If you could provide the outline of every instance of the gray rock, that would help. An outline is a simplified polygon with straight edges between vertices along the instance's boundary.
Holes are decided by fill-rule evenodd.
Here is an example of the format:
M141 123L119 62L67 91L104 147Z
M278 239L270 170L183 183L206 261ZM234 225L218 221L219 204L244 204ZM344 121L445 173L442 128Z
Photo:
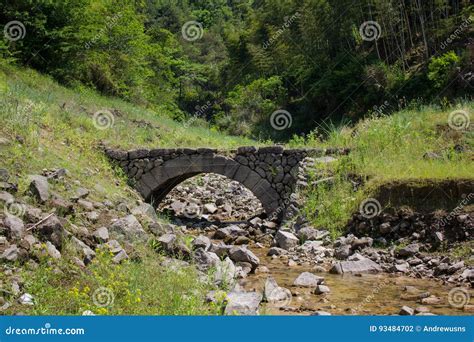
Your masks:
M13 203L15 200L14 196L9 193L5 191L0 191L0 202L3 202L7 204Z
M40 175L31 175L30 177L29 175L30 184L29 186L30 190L37 200L41 203L45 203L49 198L50 197L49 192L49 186L47 178Z
M391 268L392 272L400 272L404 273L408 272L409 268L409 264L405 262L401 263L398 263L394 264Z
M44 221L37 226L36 230L40 236L44 239L42 240L51 241L57 248L61 249L63 239L65 235L65 231L60 221L57 216L53 214L53 215L49 217Z
M157 240L160 244L164 250L172 254L176 246L177 240L177 236L174 234L164 234Z
M109 231L111 236L118 240L123 240L131 242L139 241L141 242L145 242L148 236L139 222L134 215L129 215L125 217L116 221L110 226Z
M354 239L351 244L351 248L354 252L354 250L359 250L363 249L367 247L371 247L373 243L373 239L369 237L365 237L358 239Z
M138 206L132 209L131 212L133 215L146 217L150 219L153 223L154 222L158 221L158 217L156 213L156 211L154 207L147 203L143 202Z
M12 239L20 239L24 236L25 232L25 227L23 222L19 217L7 214L3 221L4 226L7 228L7 235Z
M316 276L315 274L308 272L303 272L296 278L293 284L294 286L307 287L315 287L320 284L324 283L324 277Z
M70 199L73 201L77 201L80 199L84 199L88 196L90 192L88 189L80 187L80 188L77 189L74 196Z
M73 236L72 236L70 241L72 246L76 252L80 254L81 257L83 257L84 262L86 265L91 262L91 261L96 255L96 253L87 245L82 241Z
M99 243L107 242L109 239L109 233L107 228L105 227L101 227L94 231L92 235L96 240Z
M201 248L195 251L193 257L198 269L205 272L209 271L211 268L215 267L220 263L220 259L219 258L216 254L212 252L208 252Z
M155 236L159 237L163 235L164 234L171 233L175 234L179 232L179 227L175 226L171 224L159 222L151 222L148 227L152 234L153 233Z
M414 309L411 308L407 306L403 306L400 311L399 314L400 315L413 315L414 313Z
M287 253L289 252L284 249L277 247L272 247L268 250L267 255L270 256L276 255L277 256L289 254Z
M291 291L285 288L278 286L276 280L272 277L267 277L264 287L264 299L268 302L280 306L284 306L288 304L291 300L292 296Z
M288 250L297 246L298 246L299 242L298 238L293 234L285 231L279 230L276 235L275 238L277 245L282 248L286 250Z
M339 260L343 260L347 259L350 255L351 254L351 250L350 245L346 244L347 245L342 245L338 247L334 250L334 256Z
M411 244L403 248L402 248L398 251L398 255L402 257L410 257L414 255L419 252L419 250L420 246L418 244L414 243L415 244Z
M368 258L364 258L366 259L355 261L344 261L338 262L331 268L329 272L334 274L351 273L377 273L382 271L381 266Z
M6 249L4 251L2 254L0 259L3 259L9 261L16 261L19 257L19 250L17 246L13 244L14 245L12 245Z
M33 306L34 304L34 298L31 294L25 293L18 299L18 302L23 305L28 305Z
M240 235L245 235L246 231L243 229L235 225L230 226L218 229L215 233L214 238L219 239L225 239L233 237L234 238L238 237Z
M59 259L61 258L61 254L51 242L47 241L46 244L46 249L49 256L55 259Z
M218 209L215 205L211 203L208 203L204 205L204 209L205 213L212 214L214 214Z
M222 258L228 255L230 250L233 246L231 245L221 244L223 243L218 244L212 243L210 250L211 251L215 253L221 258Z
M328 286L324 285L317 285L315 291L314 289L314 293L318 295L323 294L329 293L330 292L330 288Z
M216 269L214 275L214 281L217 286L226 286L233 285L236 274L236 268L234 264L231 259L228 257L216 264Z
M199 235L194 239L192 243L193 249L196 249L201 248L205 250L206 251L210 249L212 243L210 239L207 237L203 235Z
M315 229L311 227L303 227L305 228L301 228L298 232L298 237L303 241L310 240L314 241L319 240L321 240L330 234L329 233L328 231L322 231Z
M253 270L259 265L260 261L258 257L253 253L245 247L241 246L235 246L230 249L229 254L229 256L233 262L247 262L251 264L253 269Z
M116 240L111 240L106 243L102 245L107 248L112 253L115 255L119 254L123 249L119 242Z
M112 260L115 264L119 264L120 263L124 260L129 259L129 257L125 250L122 250L114 256Z
M227 296L227 304L224 313L226 315L258 315L259 313L258 309L259 305L262 300L262 294L255 292L230 292Z
M392 229L390 223L388 222L384 222L386 223L382 223L379 227L379 232L383 235L388 234L390 233Z

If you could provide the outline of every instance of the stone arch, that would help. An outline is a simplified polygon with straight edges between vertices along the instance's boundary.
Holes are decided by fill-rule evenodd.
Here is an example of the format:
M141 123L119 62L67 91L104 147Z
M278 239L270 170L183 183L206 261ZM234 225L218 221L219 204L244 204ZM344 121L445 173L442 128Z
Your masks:
M277 191L273 188L269 182L247 166L241 164L230 158L223 156L211 154L195 154L193 155L181 155L176 158L168 160L161 165L156 166L141 176L136 185L137 189L147 202L152 202L156 205L161 202L170 191L176 186L185 180L201 173L214 173L219 174L236 181L242 184L252 192L261 203L268 217L278 211L280 197Z

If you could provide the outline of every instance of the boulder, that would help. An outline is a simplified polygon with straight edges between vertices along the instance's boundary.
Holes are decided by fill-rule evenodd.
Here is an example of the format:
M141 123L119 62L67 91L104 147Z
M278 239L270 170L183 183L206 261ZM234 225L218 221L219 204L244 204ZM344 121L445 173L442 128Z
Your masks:
M7 228L7 236L8 236L12 239L20 239L24 236L25 232L25 227L23 222L19 217L7 214L3 221L4 226Z
M226 286L233 285L236 274L236 268L234 264L230 258L226 257L224 260L217 263L216 268L214 275L214 281L217 286Z
M268 256L272 256L274 255L278 256L288 254L288 251L284 249L277 247L272 247L268 250L267 254Z
M212 268L217 266L220 262L219 258L215 253L206 251L204 249L200 248L194 252L193 258L196 264L198 269L204 272L208 271Z
M323 294L330 293L330 288L328 286L324 285L317 285L314 291L314 293L318 295Z
M224 313L226 315L259 315L259 310L258 312L259 305L262 300L262 294L255 292L237 292L231 291L227 296L227 304Z
M282 248L286 250L288 250L295 247L299 245L299 240L294 234L285 231L279 230L276 235L275 238L277 245Z
M415 310L410 307L406 306L402 306L401 311L400 309L399 315L413 315Z
M204 212L208 214L214 214L218 209L215 205L211 203L208 203L204 205Z
M217 243L219 244L212 243L212 244L209 250L215 253L221 258L222 258L228 255L230 250L233 246L232 245L228 245L221 243Z
M65 231L61 222L57 216L53 214L44 221L39 224L35 229L43 240L52 242L57 248L61 249L64 236L65 236Z
M397 254L402 257L410 257L418 253L420 248L419 244L413 243L415 244L410 244L405 247L400 249Z
M350 256L351 252L351 250L350 245L346 244L338 247L334 250L334 256L339 260L345 260Z
M148 236L139 222L134 215L127 215L127 216L114 222L110 227L109 230L111 236L118 240L123 240L131 242L139 241L142 242L146 242Z
M210 239L207 237L203 235L199 235L194 239L192 243L193 249L196 249L201 248L205 250L206 251L210 249L212 243Z
M328 231L321 231L311 227L304 227L299 230L297 234L300 239L300 240L305 241L310 240L312 241L321 240L330 234L329 233Z
M83 258L84 262L86 265L91 262L94 257L96 256L96 253L87 245L82 241L73 236L72 236L70 241L72 246L79 255Z
M233 246L229 251L229 256L232 261L237 262L247 262L251 264L253 270L259 265L260 261L258 257L244 246Z
M355 261L344 261L338 262L331 268L329 272L334 274L353 273L377 273L382 271L381 266L373 261L367 258Z
M296 278L293 284L294 286L307 287L315 287L320 284L324 283L324 277L316 276L315 274L308 272L303 272Z
M107 242L109 239L109 233L107 228L105 227L101 227L96 230L92 234L96 241L99 243Z
M284 306L288 305L291 300L292 296L291 292L287 289L279 286L276 281L273 277L267 277L264 287L264 300L272 304L280 306Z
M156 209L151 205L147 203L143 202L141 204L131 210L131 212L133 215L146 217L152 221L153 222L154 222L158 221L158 217L156 213Z
M237 238L239 235L245 235L246 231L243 229L235 225L230 226L218 229L215 233L214 238L219 239Z
M120 263L124 260L128 259L129 257L125 250L122 250L114 256L112 260L115 264L119 264Z
M30 176L29 177L30 183L29 188L34 197L41 203L45 203L49 198L50 197L49 190L49 186L47 178L40 175L32 175Z
M51 242L47 241L46 244L46 249L49 256L55 259L59 259L61 258L61 254Z
M11 262L18 260L19 256L19 250L17 246L17 245L14 245L14 244L9 247L5 249L0 258L0 259L8 261L13 261Z

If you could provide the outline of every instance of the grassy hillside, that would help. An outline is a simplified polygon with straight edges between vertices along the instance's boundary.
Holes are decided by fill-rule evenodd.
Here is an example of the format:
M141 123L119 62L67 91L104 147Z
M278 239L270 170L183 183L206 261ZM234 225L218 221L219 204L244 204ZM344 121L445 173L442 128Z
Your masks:
M86 88L68 89L59 85L50 78L29 69L21 69L4 66L0 69L1 90L0 97L0 123L2 166L21 181L25 175L39 172L44 168L65 168L70 171L73 178L79 180L84 186L92 188L98 184L103 188L103 196L129 196L122 179L117 178L101 150L97 148L100 142L125 149L145 147L209 146L228 148L256 143L251 140L224 135L212 129L202 120L191 120L180 124L170 118L165 107L151 110L128 103L119 99L103 97ZM99 111L105 111L103 116L97 119L93 115Z
M320 165L320 168L327 168L328 175L334 176L334 183L330 186L319 186L308 191L305 211L316 226L330 228L335 236L339 234L352 213L356 212L361 201L375 194L379 186L396 181L422 184L429 183L436 187L437 181L474 179L474 127L472 123L460 129L450 128L450 114L454 112L462 113L462 121L469 117L471 122L474 109L474 102L461 102L446 108L427 106L406 109L389 116L372 117L360 122L354 127L332 127L324 131L328 138L322 142L315 133L306 139L296 138L289 144L292 146L334 146L349 147L353 150L348 156L340 158L337 162L329 165ZM361 176L366 182L355 192L349 175Z

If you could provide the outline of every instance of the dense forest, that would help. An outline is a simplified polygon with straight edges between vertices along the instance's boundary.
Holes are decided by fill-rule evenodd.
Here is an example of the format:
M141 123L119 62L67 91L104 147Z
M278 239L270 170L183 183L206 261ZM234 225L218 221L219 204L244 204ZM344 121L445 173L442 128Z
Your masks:
M32 67L71 87L92 87L103 94L122 98L152 108L165 108L174 119L187 120L197 117L207 120L213 127L231 134L263 139L285 139L296 133L306 133L319 127L322 131L333 122L354 121L369 113L376 115L387 114L410 104L433 102L448 104L454 97L471 97L474 79L473 68L472 15L474 7L469 0L226 0L71 0L63 1L41 0L5 0L0 5L0 20L6 24L0 46L0 61ZM276 130L270 117L276 111L287 115Z

